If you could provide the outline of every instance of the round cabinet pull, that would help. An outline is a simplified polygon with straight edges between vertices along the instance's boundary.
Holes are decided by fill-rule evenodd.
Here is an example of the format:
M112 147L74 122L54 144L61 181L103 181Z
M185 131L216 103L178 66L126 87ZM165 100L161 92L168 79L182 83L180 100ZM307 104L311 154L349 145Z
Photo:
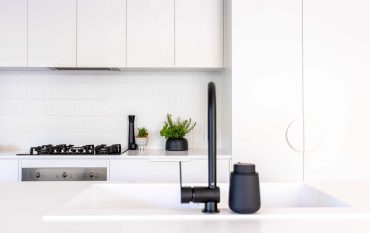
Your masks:
M303 143L303 133L304 135L303 128L303 123L302 119L297 119L291 122L290 122L286 129L285 136L286 141L289 147L295 151L298 152L303 152L304 148Z

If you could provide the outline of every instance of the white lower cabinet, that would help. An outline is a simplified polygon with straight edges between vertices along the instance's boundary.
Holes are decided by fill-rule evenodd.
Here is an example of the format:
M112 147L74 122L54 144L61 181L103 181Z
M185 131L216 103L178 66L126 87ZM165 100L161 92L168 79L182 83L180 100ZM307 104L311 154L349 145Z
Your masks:
M175 161L156 160L146 159L112 159L108 160L70 159L24 159L20 160L16 159L4 159L0 161L0 181L20 181L22 175L19 169L24 168L57 168L80 167L107 167L107 175L108 181L134 183L179 183L179 162ZM184 183L207 183L208 175L208 159L192 159L182 162L182 177ZM230 159L219 159L217 162L217 181L220 183L228 182L230 173Z
M146 160L110 160L110 181L145 183L155 183L162 182L179 183L179 162L154 161ZM191 160L193 161L182 162L182 177L184 183L190 183L207 182L208 172L208 165L207 160ZM218 182L224 182L228 181L230 169L229 160L219 160L217 167Z
M208 182L208 160L194 160L190 162L186 162L182 163L182 171L183 182L186 183L191 183ZM228 182L229 181L230 171L230 160L226 159L224 160L218 160L217 163L217 182L222 183Z
M166 182L179 182L179 167L177 162L153 162L146 160L110 160L110 181L131 182L147 183Z
M14 159L12 160L0 160L0 181L5 181L9 182L14 181L18 181L18 160Z

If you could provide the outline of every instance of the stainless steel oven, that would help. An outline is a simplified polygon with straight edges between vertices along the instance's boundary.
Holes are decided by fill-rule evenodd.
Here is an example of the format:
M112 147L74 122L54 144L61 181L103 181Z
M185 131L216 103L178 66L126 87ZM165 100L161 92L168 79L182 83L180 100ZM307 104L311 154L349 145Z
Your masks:
M47 168L43 167L39 168L32 168L28 167L26 168L22 168L22 181L107 181L107 168L105 167L57 167Z

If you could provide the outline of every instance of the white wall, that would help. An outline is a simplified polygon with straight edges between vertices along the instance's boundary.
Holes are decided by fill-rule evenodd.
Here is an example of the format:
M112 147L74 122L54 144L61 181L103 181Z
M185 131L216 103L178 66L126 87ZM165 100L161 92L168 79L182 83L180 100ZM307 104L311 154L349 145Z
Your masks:
M195 129L188 137L190 148L206 148L207 120L206 102L207 104L207 81L214 81L220 90L221 86L219 85L222 74L218 72L164 71L126 71L122 72L72 71L0 71L0 151L12 149L19 150L47 143L69 143L77 145L95 143L118 143L127 144L127 115L132 114L137 115L136 125L148 127L150 135L149 148L163 148L165 140L158 135L167 112L175 116L190 117L198 123ZM218 98L218 109L221 113L220 99L222 99L220 91ZM220 145L221 131L218 135Z

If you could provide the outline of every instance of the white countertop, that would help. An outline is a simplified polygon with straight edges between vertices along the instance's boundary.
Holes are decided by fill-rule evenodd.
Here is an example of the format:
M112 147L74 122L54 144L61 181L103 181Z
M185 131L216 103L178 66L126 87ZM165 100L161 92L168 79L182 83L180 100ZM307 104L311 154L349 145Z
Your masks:
M350 204L353 215L339 216L334 214L324 218L316 217L304 219L300 218L272 218L259 218L257 214L245 219L239 218L224 220L217 218L210 220L187 221L183 220L165 221L139 221L87 221L51 222L43 220L43 216L51 210L63 205L69 200L95 183L88 182L39 182L17 183L0 183L0 232L5 233L21 232L36 233L50 233L81 232L96 233L107 232L111 233L126 232L167 232L171 233L184 232L231 232L235 233L242 232L281 233L298 232L302 233L323 232L349 233L356 232L370 232L370 189L369 182L346 182L315 182L309 183L318 189L335 196Z
M132 151L130 150L120 155L92 155L80 156L72 155L74 156L52 155L38 156L36 155L32 156L28 155L22 156L18 156L15 154L21 153L25 153L25 151L0 152L0 159L141 159L148 160L146 159L155 160L171 160L178 161L202 159L207 159L207 149L194 149L187 151L181 151L177 152L173 151L168 151L161 149L147 149L143 151L136 150ZM231 159L231 154L222 149L217 149L217 155L218 159Z

